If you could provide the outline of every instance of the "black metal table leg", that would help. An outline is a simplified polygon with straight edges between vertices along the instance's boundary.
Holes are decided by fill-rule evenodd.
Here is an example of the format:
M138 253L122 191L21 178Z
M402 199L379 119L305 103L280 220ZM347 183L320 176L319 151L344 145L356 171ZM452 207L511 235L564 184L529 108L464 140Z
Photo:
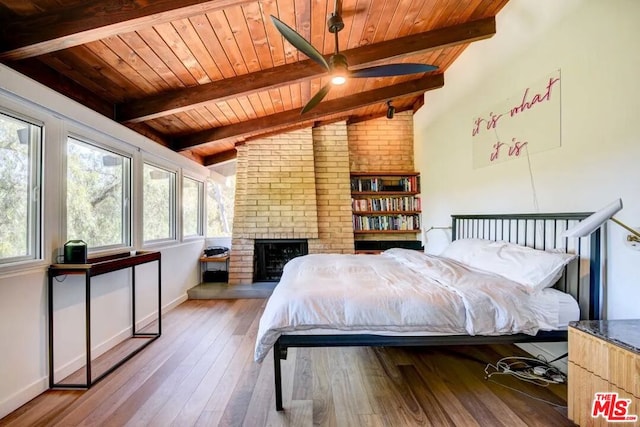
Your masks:
M52 388L55 382L54 375L54 339L53 335L54 331L53 318L53 276L49 270L48 275L48 330L49 334L48 341L49 352L48 356L49 366L49 388Z
M91 305L90 301L91 295L90 287L91 279L90 274L85 274L85 287L86 291L85 314L86 316L85 321L86 343L86 382L88 388L92 385L91 360L91 309Z

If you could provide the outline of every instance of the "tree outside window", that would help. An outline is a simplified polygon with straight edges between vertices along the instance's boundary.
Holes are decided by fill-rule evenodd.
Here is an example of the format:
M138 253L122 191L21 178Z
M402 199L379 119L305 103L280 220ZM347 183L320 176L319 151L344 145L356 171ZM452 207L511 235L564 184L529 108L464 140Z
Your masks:
M202 217L203 187L203 183L188 177L183 177L182 196L183 220L183 236L185 237L202 236Z
M40 235L41 219L40 211L41 201L40 191L41 181L41 167L42 127L8 115L0 113L0 263L12 262L39 258L41 241Z
M235 188L236 182L236 176L232 175L224 178L224 180L209 180L207 187L207 237L231 237L234 213Z
M175 223L176 213L175 203L176 185L176 173L145 163L143 170L143 238L145 242L175 239L176 231Z
M127 157L82 141L69 137L67 143L67 195L66 204L67 212L66 231L68 240L77 239L85 241L90 248L101 248L130 245L130 203L129 205L131 160Z

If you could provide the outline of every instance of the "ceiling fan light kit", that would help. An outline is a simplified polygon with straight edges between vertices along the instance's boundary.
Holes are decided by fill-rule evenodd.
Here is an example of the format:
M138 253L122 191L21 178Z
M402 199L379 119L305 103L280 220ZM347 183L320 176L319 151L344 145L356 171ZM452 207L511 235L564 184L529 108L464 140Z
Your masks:
M326 60L321 53L297 32L271 14L272 22L285 39L300 51L327 70L330 77L330 82L322 87L307 103L301 110L301 114L306 113L322 101L333 85L341 85L346 83L348 78L391 77L428 72L438 69L433 65L410 63L402 63L373 66L353 71L349 71L347 58L340 53L338 41L338 32L344 28L344 23L338 10L338 2L336 2L336 8L327 21L328 31L334 34L335 44L334 53ZM394 107L388 104L387 117L393 117Z
M329 64L331 79L332 84L337 85L341 85L345 83L349 74L347 61L345 56L341 54L333 54L329 59Z

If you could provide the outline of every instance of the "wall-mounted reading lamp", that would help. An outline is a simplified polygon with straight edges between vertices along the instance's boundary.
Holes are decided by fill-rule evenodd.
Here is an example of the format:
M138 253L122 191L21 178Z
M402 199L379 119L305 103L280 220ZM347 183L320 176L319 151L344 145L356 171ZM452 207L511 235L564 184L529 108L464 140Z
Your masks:
M560 236L563 237L584 237L589 235L605 223L609 219L622 227L630 233L627 237L627 241L640 243L640 233L612 216L623 208L622 200L618 199L581 221L576 225L564 231Z
M430 228L422 230L422 239L423 245L427 243L428 239L427 240L427 235L430 231L435 230L449 230L453 227L449 226L431 226Z

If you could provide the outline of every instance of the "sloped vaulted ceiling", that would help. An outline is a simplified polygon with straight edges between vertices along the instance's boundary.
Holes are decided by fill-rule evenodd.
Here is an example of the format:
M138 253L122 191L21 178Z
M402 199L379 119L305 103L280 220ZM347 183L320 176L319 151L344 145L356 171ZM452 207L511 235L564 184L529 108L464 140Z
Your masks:
M0 0L0 61L16 70L168 147L205 165L210 165L234 157L236 144L250 139L338 120L361 121L385 115L388 99L400 111L421 108L423 92L442 87L447 69L470 43L490 37L495 33L495 16L508 0L260 0L197 0ZM350 69L400 62L411 62L437 65L436 71L399 77L350 79L344 86L332 88L329 94L317 107L301 116L300 109L328 80L326 71L287 42L273 25L269 15L275 16L293 28L328 58L334 51L334 37L327 30L327 20L338 3L346 27L338 34L341 51L347 57Z

